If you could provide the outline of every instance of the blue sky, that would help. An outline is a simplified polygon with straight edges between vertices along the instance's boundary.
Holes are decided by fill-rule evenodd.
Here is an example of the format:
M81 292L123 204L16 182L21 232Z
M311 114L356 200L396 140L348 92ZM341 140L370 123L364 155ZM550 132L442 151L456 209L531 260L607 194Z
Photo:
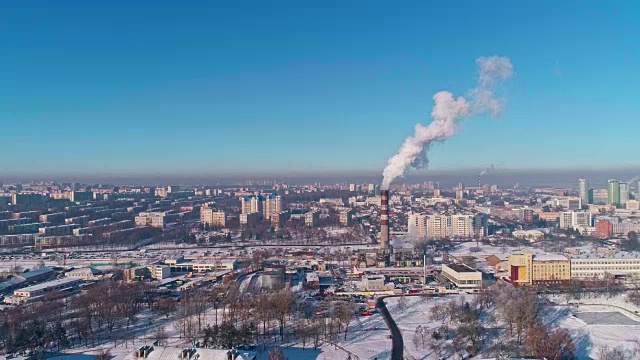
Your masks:
M370 1L283 1L193 2L188 5L159 1L65 2L20 1L3 4L0 21L0 173L234 173L357 171L380 171L418 121L428 124L432 94L443 89L461 95L474 84L475 57L499 55L511 57L516 75L507 88L507 107L499 120L481 116L463 121L459 136L433 148L430 155L432 169L476 168L498 163L507 168L584 168L640 166L640 104L638 100L640 79L640 2L518 1L382 2Z

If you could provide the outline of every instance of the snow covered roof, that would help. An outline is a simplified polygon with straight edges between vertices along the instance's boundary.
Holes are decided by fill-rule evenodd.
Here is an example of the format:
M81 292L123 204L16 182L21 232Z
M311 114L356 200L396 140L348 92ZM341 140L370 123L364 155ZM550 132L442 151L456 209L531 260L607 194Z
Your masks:
M569 259L566 256L557 254L535 254L534 256L534 260L541 261L565 261Z

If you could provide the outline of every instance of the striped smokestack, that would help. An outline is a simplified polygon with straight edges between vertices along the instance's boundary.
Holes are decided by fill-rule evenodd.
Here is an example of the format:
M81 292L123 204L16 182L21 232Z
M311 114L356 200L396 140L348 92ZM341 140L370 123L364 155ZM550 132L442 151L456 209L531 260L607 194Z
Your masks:
M381 208L380 231L380 245L381 249L388 249L389 245L389 225L388 221L389 217L388 213L389 211L388 199L389 195L389 190L381 190Z

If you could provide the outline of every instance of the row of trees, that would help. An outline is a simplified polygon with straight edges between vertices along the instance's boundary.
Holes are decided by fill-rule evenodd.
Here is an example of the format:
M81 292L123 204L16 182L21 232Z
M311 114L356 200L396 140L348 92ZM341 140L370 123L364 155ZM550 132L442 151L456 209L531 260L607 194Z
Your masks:
M117 329L129 327L135 320L143 305L153 303L150 289L143 284L128 284L120 282L100 282L68 301L61 294L50 293L40 302L25 304L0 312L0 346L8 353L28 351L35 353L51 349L61 350L79 343L93 344L110 337Z

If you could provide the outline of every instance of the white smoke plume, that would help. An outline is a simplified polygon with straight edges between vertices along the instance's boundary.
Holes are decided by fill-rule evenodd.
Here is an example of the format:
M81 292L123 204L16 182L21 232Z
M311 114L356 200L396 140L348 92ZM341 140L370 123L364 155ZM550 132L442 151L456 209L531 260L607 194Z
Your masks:
M479 176L483 176L488 174L491 171L496 169L496 166L492 164L487 168L483 169L479 174Z
M431 115L433 121L426 126L419 123L415 125L415 134L406 139L396 154L388 160L388 164L383 172L382 189L388 189L392 182L403 175L409 167L426 167L428 163L427 151L434 142L446 140L457 133L457 121L463 118L480 113L488 112L495 117L500 114L505 102L495 96L495 90L499 83L513 76L513 67L509 58L496 56L476 58L479 71L477 87L469 91L469 101L462 97L455 98L453 94L447 91L440 91L433 96L434 102Z

